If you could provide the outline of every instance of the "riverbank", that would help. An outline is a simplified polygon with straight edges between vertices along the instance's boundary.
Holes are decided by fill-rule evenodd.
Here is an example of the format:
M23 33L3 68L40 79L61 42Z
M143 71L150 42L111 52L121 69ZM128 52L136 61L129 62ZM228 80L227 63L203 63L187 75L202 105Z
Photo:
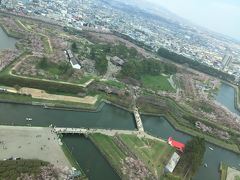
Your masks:
M0 93L0 102L3 103L10 103L27 105L42 106L43 108L50 109L68 110L75 111L89 111L94 112L99 111L99 107L101 107L101 103L104 102L100 99L98 99L93 103L95 104L89 104L73 102L63 101L55 100L57 101L50 100L46 100L38 98L32 98L31 96L23 95L12 93Z

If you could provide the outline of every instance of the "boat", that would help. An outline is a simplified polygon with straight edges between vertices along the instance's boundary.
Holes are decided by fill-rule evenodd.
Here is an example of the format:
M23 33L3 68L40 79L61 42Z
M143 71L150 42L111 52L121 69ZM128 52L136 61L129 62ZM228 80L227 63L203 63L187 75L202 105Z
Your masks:
M213 151L214 149L211 147L208 148Z
M27 121L32 121L32 118L26 118Z
M206 164L205 162L204 167L208 167L207 162Z

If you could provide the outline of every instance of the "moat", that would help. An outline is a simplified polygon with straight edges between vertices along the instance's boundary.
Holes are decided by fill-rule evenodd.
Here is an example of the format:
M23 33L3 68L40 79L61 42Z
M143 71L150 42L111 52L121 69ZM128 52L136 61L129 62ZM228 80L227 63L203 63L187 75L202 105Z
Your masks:
M133 114L124 110L118 108L114 106L106 104L97 112L81 112L58 110L45 109L41 107L35 106L0 103L0 123L6 125L27 125L26 117L30 117L34 120L31 123L32 126L48 126L52 124L58 127L84 127L95 128L118 129L126 129L131 130L136 128L134 123ZM70 149L73 149L73 155L79 163L79 164L87 167L83 167L84 172L94 179L94 177L101 177L107 179L117 179L118 177L108 163L95 148L95 146L87 140L82 137L76 136L68 136L63 139ZM204 163L208 164L207 168L202 166L194 179L219 179L220 176L218 170L220 161L222 161L231 166L238 167L240 162L240 156L234 153L211 144L207 143L206 154L205 152ZM151 134L162 139L166 139L170 136L180 141L185 142L190 139L190 136L176 130L169 124L167 120L161 117L147 116L142 116L144 129ZM94 170L96 166L94 156L98 160L98 165L104 169L104 172L109 172L109 177L101 171ZM207 147L211 146L214 150L212 151Z
M15 47L15 44L17 40L14 38L12 38L6 35L6 34L0 26L0 51L4 49L9 49L7 48L12 49L16 48Z

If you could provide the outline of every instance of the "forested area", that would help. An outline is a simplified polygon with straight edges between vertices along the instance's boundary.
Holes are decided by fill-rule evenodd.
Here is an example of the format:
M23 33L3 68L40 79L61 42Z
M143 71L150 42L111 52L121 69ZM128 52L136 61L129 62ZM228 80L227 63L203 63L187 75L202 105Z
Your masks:
M205 146L205 142L204 138L202 138L195 136L197 137L193 137L190 141L189 140L186 144L184 151L178 164L174 172L182 177L188 177L190 178L195 175L199 167L202 163L206 148Z
M234 76L218 70L213 68L214 67L210 67L207 65L203 64L199 62L186 57L182 55L177 54L168 50L164 48L160 48L158 51L158 55L165 58L180 64L187 64L189 67L197 70L210 75L213 76L217 77L223 80L229 81L233 81L235 80Z
M11 180L19 178L22 174L26 174L35 176L39 174L41 170L41 167L46 166L50 163L38 160L7 160L5 161L0 161L0 179L13 179Z
M141 76L146 74L151 75L160 75L161 73L170 74L175 74L177 71L177 67L174 65L166 63L163 63L160 61L152 59L147 59L149 60L129 60L123 67L121 72L121 76L126 77L131 77L138 80L142 77Z
M98 72L102 75L106 73L108 66L108 64L107 55L112 57L116 56L124 60L128 60L134 58L138 58L139 56L135 48L129 48L122 44L115 45L105 44L96 44L91 47L90 57L89 58L95 61L95 67Z

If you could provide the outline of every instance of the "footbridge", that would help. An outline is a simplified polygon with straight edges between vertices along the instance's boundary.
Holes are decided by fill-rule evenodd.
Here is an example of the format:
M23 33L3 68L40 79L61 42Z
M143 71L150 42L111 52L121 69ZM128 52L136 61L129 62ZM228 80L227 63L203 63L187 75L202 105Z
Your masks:
M81 134L85 135L98 133L110 136L114 136L120 134L135 135L140 138L147 138L160 141L165 141L161 139L150 135L142 131L130 130L120 130L104 129L100 129L82 128L68 128L62 127L60 128L54 127L53 130L55 133L62 134Z
M90 134L99 133L108 135L113 136L117 134L136 134L140 133L138 131L122 130L103 129L99 129L83 128L60 128L54 127L53 130L54 132L62 134Z
M144 132L144 130L141 118L137 107L134 107L134 112L133 110L134 114L134 115L137 127L138 131L143 132Z

